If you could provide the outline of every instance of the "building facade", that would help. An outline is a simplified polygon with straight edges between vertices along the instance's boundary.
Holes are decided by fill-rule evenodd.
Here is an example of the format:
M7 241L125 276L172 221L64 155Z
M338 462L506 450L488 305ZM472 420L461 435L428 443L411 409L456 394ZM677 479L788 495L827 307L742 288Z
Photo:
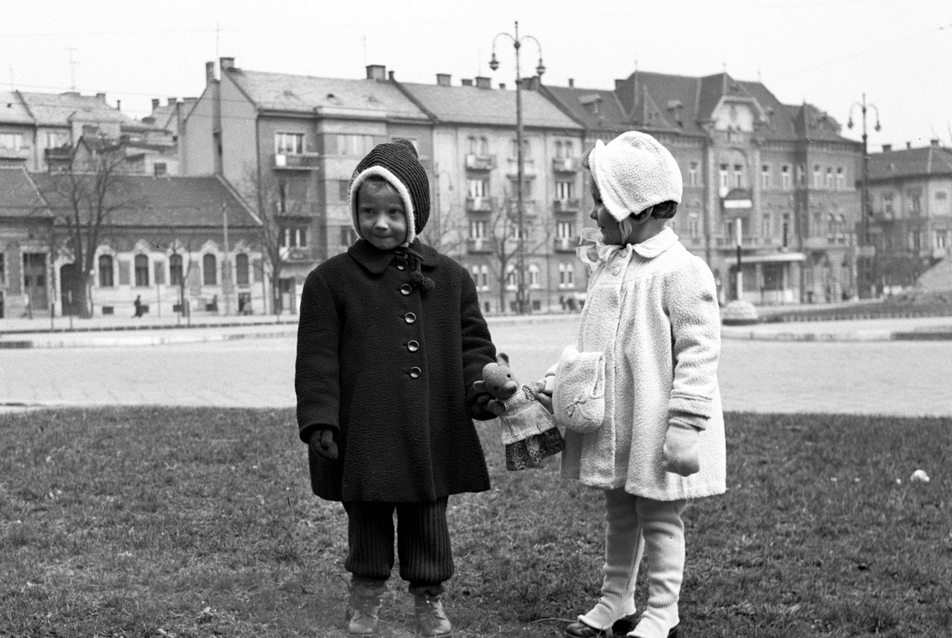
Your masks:
M885 145L882 152L870 155L868 167L868 199L870 215L867 224L874 252L865 262L868 266L860 274L862 282L876 295L899 293L904 288L914 285L919 276L938 261L947 258L952 249L952 151L940 146L938 140L932 140L930 146L895 150Z

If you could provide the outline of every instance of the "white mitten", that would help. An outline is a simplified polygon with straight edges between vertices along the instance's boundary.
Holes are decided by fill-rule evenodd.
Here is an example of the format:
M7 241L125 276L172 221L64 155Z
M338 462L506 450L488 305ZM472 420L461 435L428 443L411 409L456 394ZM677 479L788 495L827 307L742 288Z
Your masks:
M685 476L696 473L700 470L699 455L699 429L677 418L672 418L669 423L663 447L663 461L662 466L665 471Z

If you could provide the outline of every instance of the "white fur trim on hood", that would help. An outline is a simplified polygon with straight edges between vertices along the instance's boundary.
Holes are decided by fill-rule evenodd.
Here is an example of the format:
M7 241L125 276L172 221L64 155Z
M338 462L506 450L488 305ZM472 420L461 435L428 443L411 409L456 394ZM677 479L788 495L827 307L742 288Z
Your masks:
M353 226L359 238L363 238L359 226L357 212L357 196L359 188L368 177L375 175L384 178L400 197L405 207L407 232L406 245L411 244L416 239L415 224L415 214L412 199L406 186L388 169L379 165L369 167L354 177L350 187L349 198Z

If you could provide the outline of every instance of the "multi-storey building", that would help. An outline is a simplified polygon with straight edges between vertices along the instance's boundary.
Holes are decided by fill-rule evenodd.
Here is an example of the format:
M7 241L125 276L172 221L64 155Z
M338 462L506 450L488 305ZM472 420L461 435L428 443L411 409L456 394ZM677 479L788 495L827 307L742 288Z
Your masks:
M438 73L435 84L396 83L433 121L433 180L436 223L431 222L426 238L469 268L475 281L485 313L515 311L518 288L519 212L516 92L504 87L492 88L489 77L466 79L454 87L450 75ZM582 220L582 172L579 163L583 128L536 91L521 91L523 128L522 239L525 304L533 311L569 306L585 288L585 272L574 255Z
M281 228L280 241L285 261L281 271L282 308L293 311L297 305L297 293L314 264L345 250L355 238L346 197L354 166L376 144L399 137L414 140L424 166L432 168L431 120L387 78L384 66L368 66L365 80L347 80L252 71L236 68L233 58L220 58L220 78L215 75L214 62L206 65L206 89L184 120L183 171L188 175L219 174L236 187L261 216L273 218Z
M40 196L35 185L24 167L12 167L0 166L0 318L25 316L48 311L50 304L49 260L51 231L53 227L53 217Z
M856 295L856 225L860 214L856 186L859 144L840 136L837 122L811 105L784 105L761 83L735 80L726 73L700 78L637 71L624 80L617 80L613 91L534 85L583 126L587 148L597 139L607 140L623 130L636 129L651 133L672 151L684 176L684 199L671 225L688 248L705 259L714 272L724 301L740 297L755 303L782 303L838 300ZM740 296L737 291L738 273L742 274Z
M883 146L883 152L870 155L868 166L868 198L870 214L868 228L875 251L871 259L867 259L868 271L861 273L861 279L878 294L897 292L915 283L920 274L936 262L952 254L952 151L941 147L937 138L927 147L894 150L889 146Z

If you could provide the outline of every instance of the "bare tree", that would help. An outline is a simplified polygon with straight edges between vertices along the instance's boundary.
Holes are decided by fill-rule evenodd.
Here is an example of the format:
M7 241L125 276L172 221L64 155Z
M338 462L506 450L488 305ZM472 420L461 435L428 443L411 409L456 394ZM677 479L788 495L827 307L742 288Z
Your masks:
M101 138L91 139L81 138L66 165L37 179L40 191L55 216L54 224L65 229L62 247L72 258L72 263L61 283L62 290L72 299L73 306L84 317L92 316L91 283L96 250L102 239L103 228L109 224L114 213L133 206L129 185L122 178L127 163L123 145Z

